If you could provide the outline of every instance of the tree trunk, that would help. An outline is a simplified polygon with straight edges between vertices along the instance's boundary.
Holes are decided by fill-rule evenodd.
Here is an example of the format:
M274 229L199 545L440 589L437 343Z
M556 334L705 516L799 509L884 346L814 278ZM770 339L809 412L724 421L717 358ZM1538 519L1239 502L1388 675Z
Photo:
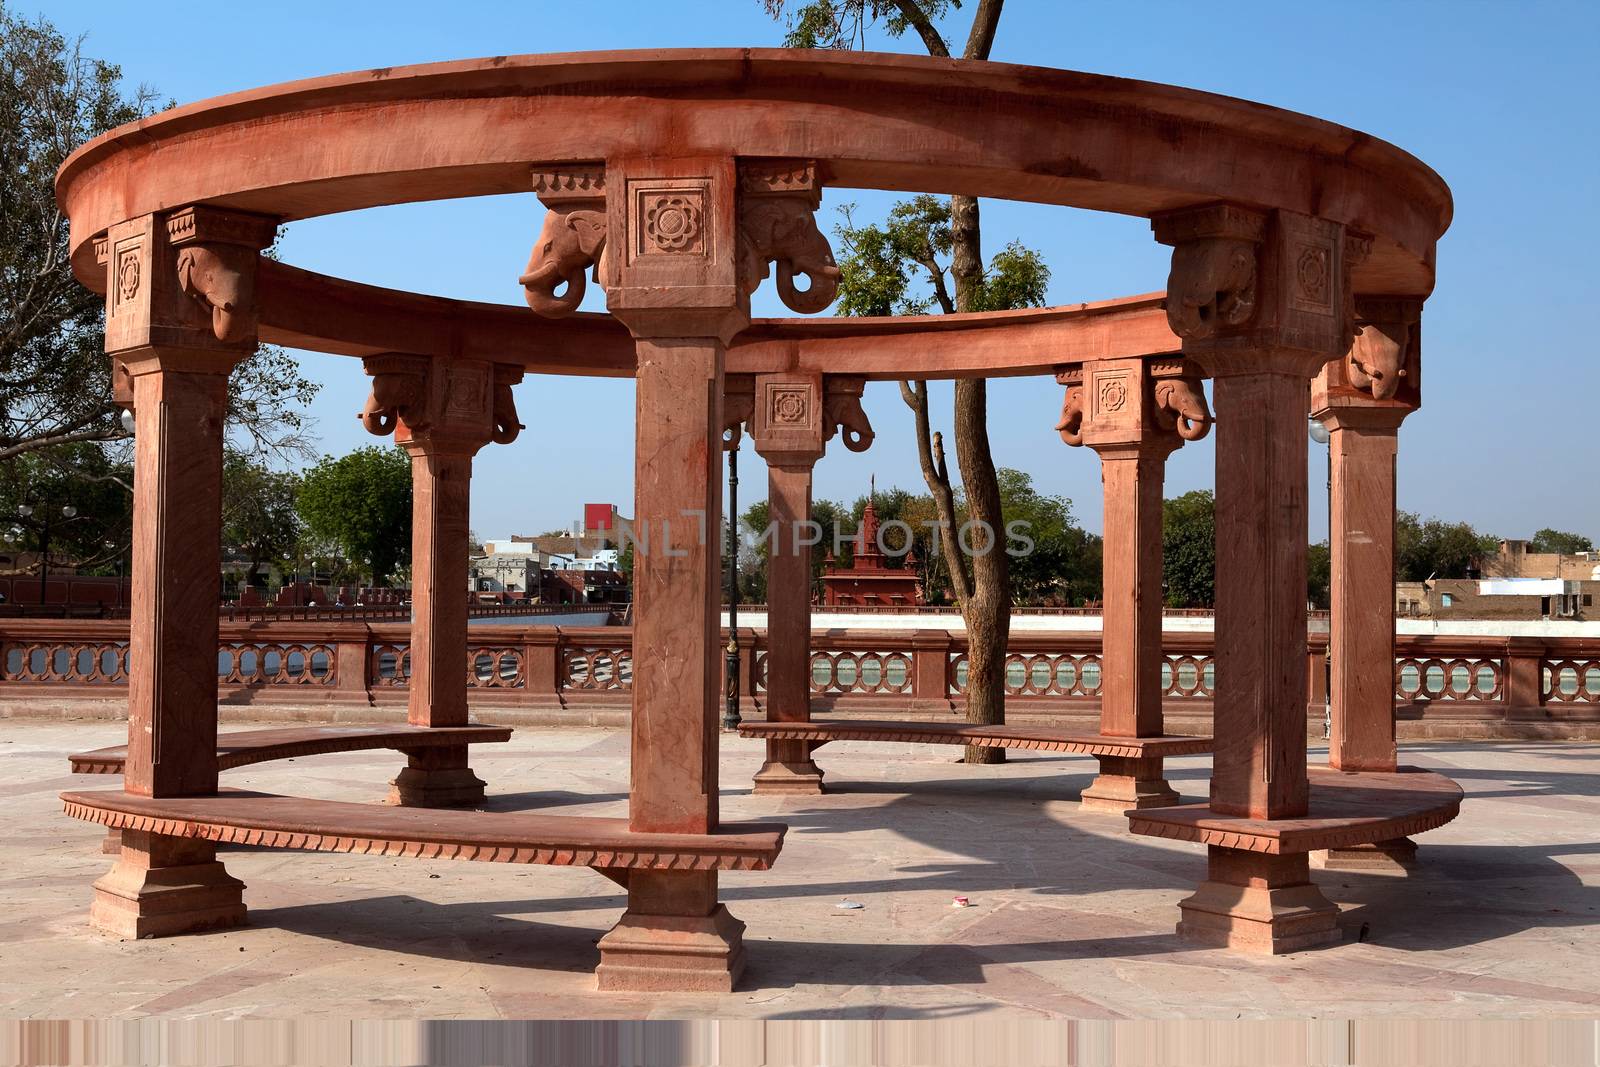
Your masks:
M997 476L988 438L986 380L957 380L954 405L957 460L965 491L969 523L965 546L973 550L968 582L961 570L959 537L951 563L953 588L968 587L959 598L968 637L967 720L973 724L996 725L1004 722L1005 674L1010 615L1009 557L1005 553L1005 532ZM983 279L979 202L970 196L951 197L952 264L957 312L979 310ZM963 54L964 59L988 60L1004 0L980 0ZM899 11L923 39L931 55L948 55L948 51L917 3L897 0ZM967 746L964 761L975 764L1004 763L1005 749ZM923 449L924 476L938 500L938 487ZM919 439L928 440L925 428L926 391L923 387ZM940 471L946 492L949 486L948 473Z
M973 553L971 594L962 605L968 640L967 719L973 724L996 725L1004 722L1005 678L1010 616L1009 559L1005 552L1005 534L997 476L990 449L986 421L986 380L974 379L956 382L955 409L958 458L971 524L964 542ZM1003 763L1005 749L967 746L967 763Z
M968 640L967 719L974 724L996 725L1004 722L1005 677L1010 601L1008 558L1004 550L1004 525L997 476L987 434L987 391L984 379L957 380L955 387L955 427L957 458L965 493L970 527L965 541L973 556L971 594L962 605ZM957 311L971 311L978 307L983 277L980 237L980 213L977 199L956 195L951 201L953 253L951 271L955 281ZM1004 749L967 746L967 763L997 763L1005 761Z

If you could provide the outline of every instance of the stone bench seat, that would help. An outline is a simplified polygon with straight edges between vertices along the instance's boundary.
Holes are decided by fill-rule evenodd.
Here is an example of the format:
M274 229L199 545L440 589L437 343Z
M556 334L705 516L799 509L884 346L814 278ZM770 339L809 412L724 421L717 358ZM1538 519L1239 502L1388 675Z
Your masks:
M631 832L626 819L414 808L329 801L229 789L210 796L151 798L118 791L69 791L60 795L67 815L126 832L139 832L247 846L386 856L592 867L622 883L632 870L673 871L766 870L779 854L787 826L774 823L726 823L713 835Z
M1369 772L1345 773L1321 765L1308 768L1310 793L1308 814L1299 818L1268 820L1216 814L1204 803L1126 812L1133 833L1196 842L1240 851L1282 855L1344 848L1393 840L1440 827L1458 816L1463 791L1456 782L1438 773L1406 766L1393 773Z
M339 752L384 749L406 751L508 741L513 731L510 727L471 724L457 727L425 727L406 725L343 725L276 728L228 733L218 736L218 765L220 770L289 758ZM125 744L70 755L69 759L73 773L102 774L123 774L127 751Z
M744 721L739 725L740 736L773 740L796 740L809 742L812 748L834 741L869 741L950 744L1057 752L1136 759L1158 758L1211 753L1212 738L1199 736L1117 737L1099 734L1075 733L1051 727L937 722L861 720L822 720L806 722Z

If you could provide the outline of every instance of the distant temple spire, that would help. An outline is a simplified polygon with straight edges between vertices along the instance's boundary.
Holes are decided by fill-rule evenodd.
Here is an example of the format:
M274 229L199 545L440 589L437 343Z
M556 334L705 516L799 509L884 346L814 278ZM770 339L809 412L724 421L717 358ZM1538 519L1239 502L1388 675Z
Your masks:
M824 605L911 606L923 603L923 595L916 568L903 566L889 567L878 544L881 527L875 507L875 474L869 480L869 491L855 539L856 545L850 567L840 567L828 551L822 577Z

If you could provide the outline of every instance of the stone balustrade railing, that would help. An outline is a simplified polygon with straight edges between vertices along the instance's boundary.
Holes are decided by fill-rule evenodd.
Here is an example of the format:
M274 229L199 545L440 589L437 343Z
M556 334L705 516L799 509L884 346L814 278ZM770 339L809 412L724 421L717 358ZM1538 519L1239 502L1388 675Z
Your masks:
M1600 641L1590 638L1402 634L1396 639L1395 709L1402 734L1433 736L1600 736ZM223 703L396 705L403 703L409 675L409 626L401 624L313 621L223 622L217 667ZM484 709L593 713L615 720L629 708L632 687L631 630L625 627L494 626L473 627L463 668L474 706ZM965 683L965 636L941 630L892 631L863 629L821 632L813 636L811 692L818 712L845 714L948 714L959 707ZM126 620L0 620L0 698L16 699L47 688L52 697L109 697L126 684L128 663ZM1098 632L1014 632L1007 671L1008 711L1017 717L1091 718L1098 706L1102 671ZM1217 689L1212 632L1165 633L1163 674L1169 731L1204 732ZM762 714L765 697L766 634L742 629L739 640L746 714ZM1321 717L1326 634L1309 636L1308 715Z

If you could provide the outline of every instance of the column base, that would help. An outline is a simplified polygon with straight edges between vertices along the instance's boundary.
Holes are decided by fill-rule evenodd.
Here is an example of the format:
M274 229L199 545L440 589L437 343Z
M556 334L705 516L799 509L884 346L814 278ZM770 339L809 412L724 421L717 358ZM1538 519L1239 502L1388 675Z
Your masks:
M1098 757L1102 771L1091 784L1080 793L1081 810L1119 815L1127 810L1173 806L1180 803L1180 796L1164 779L1161 758Z
M95 895L89 915L93 926L118 937L138 939L236 927L244 924L247 911L242 899L243 883L227 873L223 865L215 860L215 846L212 842L128 830L122 831L119 858L109 872L94 884Z
M599 990L638 992L731 992L746 965L742 937L746 925L731 915L724 905L720 904L707 916L675 916L638 913L630 909L599 942L601 961L596 971Z
M823 784L824 772L810 760L789 761L768 759L753 778L753 793L759 795L822 795L825 791Z
M423 749L408 753L409 763L392 782L387 803L400 806L431 808L475 807L484 804L486 797L486 783L475 775L467 764L467 748Z
M1326 899L1316 885L1310 882L1306 854L1276 855L1243 852L1211 846L1210 878L1179 904L1182 917L1176 928L1180 937L1199 945L1263 954L1282 954L1340 941L1343 935L1337 924L1339 907Z
M1416 866L1417 844L1410 839L1402 837L1390 840L1321 851L1312 854L1312 865L1321 869L1405 873Z

